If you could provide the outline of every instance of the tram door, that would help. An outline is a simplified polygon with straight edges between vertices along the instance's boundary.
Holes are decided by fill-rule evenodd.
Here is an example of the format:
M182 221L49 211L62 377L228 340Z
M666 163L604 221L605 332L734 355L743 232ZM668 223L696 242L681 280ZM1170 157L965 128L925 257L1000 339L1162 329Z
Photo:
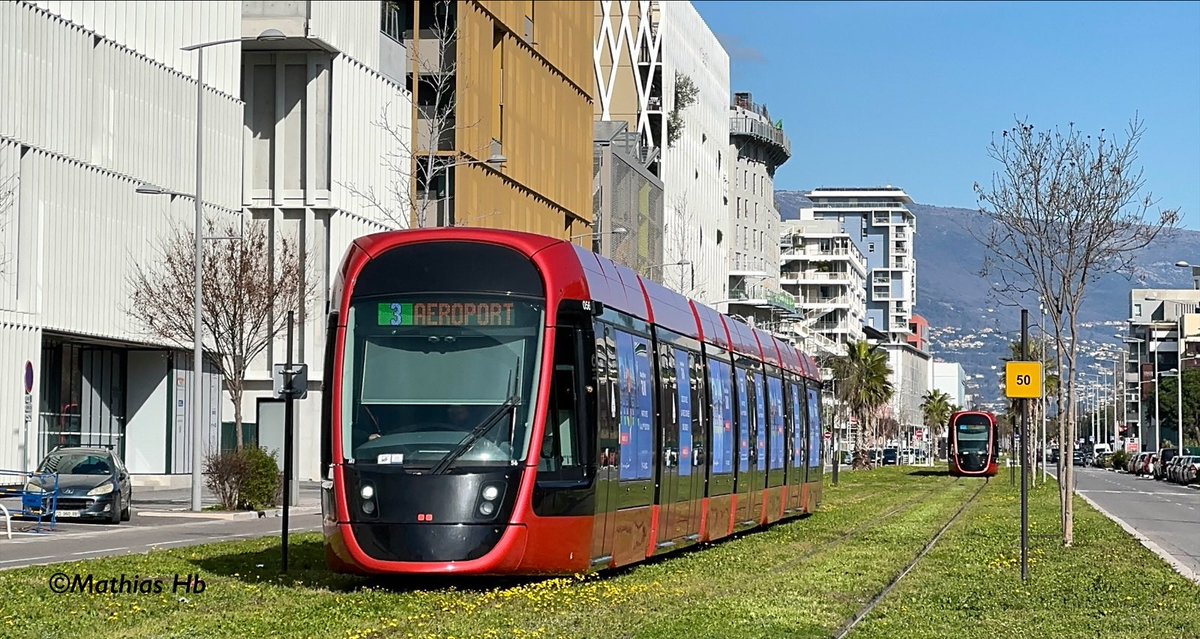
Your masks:
M757 470L758 464L758 429L756 403L757 405L755 374L739 366L735 372L737 396L738 439L737 510L736 521L738 525L751 524L758 521L762 506L757 501L756 491L761 489L760 474Z
M686 350L669 345L660 344L658 356L660 387L660 416L661 450L658 470L660 479L658 543L659 547L668 547L680 539L695 538L699 533L698 500L703 489L703 471L695 465L697 441L703 441L694 395L698 379L692 378L696 356Z
M595 503L593 524L592 565L607 565L611 559L613 550L615 498L613 494L617 488L619 455L618 431L617 368L615 335L611 327L598 321L594 325L595 338L593 387L586 390L596 418L596 450Z

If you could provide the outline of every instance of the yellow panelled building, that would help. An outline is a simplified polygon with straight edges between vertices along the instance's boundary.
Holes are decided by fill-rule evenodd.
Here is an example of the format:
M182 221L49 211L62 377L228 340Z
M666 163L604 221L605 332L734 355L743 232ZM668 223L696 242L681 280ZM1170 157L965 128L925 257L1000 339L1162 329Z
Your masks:
M588 2L488 0L420 0L411 3L410 24L422 24L415 37L431 37L421 13L452 8L455 26L454 113L453 149L440 152L456 165L445 170L449 213L438 218L444 224L501 228L534 232L564 238L589 232L592 221L594 72L592 68L593 8ZM414 90L414 105L423 102L420 92L429 88L419 78L422 67L411 65L409 84ZM419 138L421 111L415 107L413 131L418 154L426 144ZM498 155L505 159L501 167L485 163ZM419 41L408 50L425 50Z

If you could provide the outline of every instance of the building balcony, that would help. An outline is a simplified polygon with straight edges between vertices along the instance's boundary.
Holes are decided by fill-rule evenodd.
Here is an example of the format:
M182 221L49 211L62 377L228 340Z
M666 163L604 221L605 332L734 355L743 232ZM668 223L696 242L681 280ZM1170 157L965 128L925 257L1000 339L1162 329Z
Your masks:
M790 141L781 129L769 123L743 115L735 115L730 117L730 138L743 137L763 144L766 150L767 161L774 166L779 166L788 160L791 155Z
M862 201L857 202L839 201L813 202L814 210L833 208L845 208L868 209L891 208L905 208L906 204L902 202L890 201Z
M835 282L851 284L853 280L850 273L841 271L829 272L807 271L783 271L781 274L781 281L786 281L790 283L821 282Z
M797 301L792 295L784 291L759 285L733 289L730 290L730 302L763 308L775 308L794 314L797 310Z

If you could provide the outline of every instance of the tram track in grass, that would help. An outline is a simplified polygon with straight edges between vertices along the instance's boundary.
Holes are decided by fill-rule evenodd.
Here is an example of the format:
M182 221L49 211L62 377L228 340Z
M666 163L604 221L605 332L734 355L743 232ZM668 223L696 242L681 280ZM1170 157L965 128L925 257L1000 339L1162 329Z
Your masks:
M894 579L862 608L854 617L834 634L834 639L846 639L863 620L877 607L935 546L950 528L977 499L989 483L991 479L986 479L929 541L922 549Z

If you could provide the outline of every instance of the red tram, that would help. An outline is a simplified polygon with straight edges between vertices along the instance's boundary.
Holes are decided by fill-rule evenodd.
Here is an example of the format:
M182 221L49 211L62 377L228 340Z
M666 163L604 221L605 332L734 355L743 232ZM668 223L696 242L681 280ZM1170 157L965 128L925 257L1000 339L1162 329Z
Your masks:
M353 573L570 574L632 564L662 553L816 510L822 489L820 382L816 363L787 344L636 275L633 271L570 243L534 234L478 229L434 229L379 233L354 241L335 281L328 327L321 442L323 524L327 562L334 570Z
M951 476L995 476L998 471L999 442L997 420L993 414L981 411L961 411L953 414L949 421L949 440L948 445L949 469Z

